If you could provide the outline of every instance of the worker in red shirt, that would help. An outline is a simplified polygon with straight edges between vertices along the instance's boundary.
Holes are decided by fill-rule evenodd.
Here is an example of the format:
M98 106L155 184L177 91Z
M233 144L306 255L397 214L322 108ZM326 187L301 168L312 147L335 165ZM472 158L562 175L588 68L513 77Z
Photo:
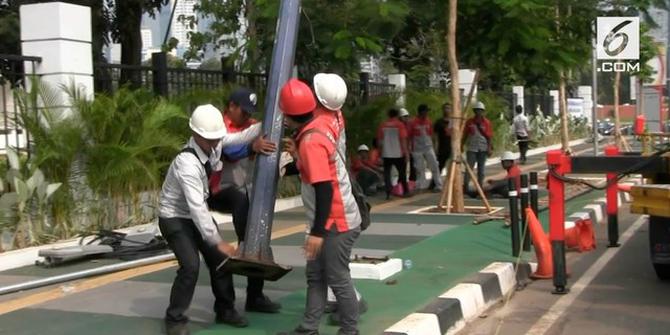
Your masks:
M337 298L340 327L338 334L347 335L359 334L358 327L359 307L349 268L349 262L353 245L360 234L361 215L352 193L343 155L338 152L337 141L329 132L326 118L316 117L313 112L316 107L316 102L310 87L296 79L290 79L284 86L280 93L279 105L285 116L285 124L296 132L295 146L289 145L288 149L294 157L302 184L302 198L310 225L304 248L307 260L306 273L308 286L305 312L301 324L293 330L293 334L318 334L319 323L327 304L327 291L329 286Z
M487 196L491 196L493 195L505 198L509 197L508 179L513 178L517 192L520 192L520 179L521 171L516 161L516 156L513 152L505 151L500 159L502 167L507 173L504 179L496 180L488 179L485 185L482 186L484 191ZM476 192L468 192L471 197L476 196Z
M439 192L442 187L442 180L433 144L433 126L431 121L428 117L429 107L424 104L418 105L418 112L417 117L410 121L409 128L409 134L411 141L412 155L417 177L417 189L427 189L430 185L425 176L426 168L426 162L431 172L434 186L434 191Z
M255 150L262 151L266 150L261 146L255 149L254 144L231 145L223 149L221 159L222 167L219 172L210 177L210 191L212 195L208 200L209 208L221 212L231 212L233 217L233 223L239 243L243 243L245 239L249 206L249 199L251 192L253 169L252 159ZM237 88L231 94L223 114L224 124L229 134L242 132L258 122L250 116L256 111L257 98L255 93L245 88ZM245 310L250 312L271 313L278 313L281 307L279 303L271 301L263 292L264 282L262 278L247 277L247 295Z
M361 186L367 196L374 196L377 192L378 187L381 183L383 172L379 166L373 161L371 161L370 150L368 146L363 144L357 148L357 156L352 159L351 164L351 170L356 180Z
M486 159L492 154L492 142L493 132L491 122L484 116L485 110L485 105L479 101L474 104L473 109L475 116L467 120L465 126L466 152L467 164L474 170L475 163L477 166L477 177L480 187L484 180ZM464 177L464 188L467 192L469 184L469 175L467 172Z
M409 195L409 187L406 174L407 164L409 160L408 137L406 125L399 120L399 109L392 108L388 112L388 119L379 126L377 134L377 143L382 154L384 173L384 179L386 191L386 199L389 199L392 191L391 176L391 168L395 167L398 172L398 182L402 185L404 197Z
M343 78L334 73L317 73L313 78L313 87L317 102L317 106L314 112L314 116L327 125L328 133L336 140L338 152L342 154L345 160L347 151L346 142L346 137L345 120L343 116L342 111L348 92L347 86ZM332 289L328 289L328 303L326 309L326 313L330 313L329 319L329 323L333 325L339 325L339 318L336 312L337 308L337 301ZM356 289L356 295L359 302L359 311L361 314L367 311L367 303Z

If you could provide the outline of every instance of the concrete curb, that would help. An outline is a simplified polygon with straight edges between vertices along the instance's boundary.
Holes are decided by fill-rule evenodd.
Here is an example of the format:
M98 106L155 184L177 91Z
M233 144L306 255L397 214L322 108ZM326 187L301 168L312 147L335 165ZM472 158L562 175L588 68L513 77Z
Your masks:
M517 272L514 268L514 263L508 262L494 262L477 273L465 279L460 283L442 294L418 311L407 316L384 331L383 335L431 335L452 334L462 329L466 323L476 318L493 305L514 291L518 283L525 283L537 266L533 263L521 263Z
M432 335L453 334L464 328L466 323L476 318L493 305L512 293L519 284L523 285L530 280L530 275L536 271L537 263L521 263L515 273L513 262L494 262L474 275L467 278L416 312L407 316L384 331L382 335ZM606 198L601 198L566 217L566 226L574 226L578 220L590 219L595 223L601 223L606 217ZM630 196L625 192L619 192L618 200L619 204L630 201Z

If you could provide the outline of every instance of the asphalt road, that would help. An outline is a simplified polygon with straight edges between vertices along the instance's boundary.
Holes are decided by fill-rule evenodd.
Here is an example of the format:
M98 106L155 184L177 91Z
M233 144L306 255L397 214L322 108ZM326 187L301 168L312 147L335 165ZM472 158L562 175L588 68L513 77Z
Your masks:
M553 287L551 281L535 281L521 291L517 291L505 308L500 304L490 311L486 317L474 321L463 330L460 334L503 334L507 335L526 334L572 335L585 334L593 335L644 334L670 334L670 282L663 282L657 278L649 260L648 241L648 226L646 220L642 217L631 215L620 215L621 225L621 241L630 236L620 248L608 249L605 242L606 233L604 224L599 225L597 231L598 249L593 252L582 254L572 253L568 254L568 268L571 275L568 283L572 290L568 295L556 296L549 293ZM621 207L621 212L628 212L628 207Z

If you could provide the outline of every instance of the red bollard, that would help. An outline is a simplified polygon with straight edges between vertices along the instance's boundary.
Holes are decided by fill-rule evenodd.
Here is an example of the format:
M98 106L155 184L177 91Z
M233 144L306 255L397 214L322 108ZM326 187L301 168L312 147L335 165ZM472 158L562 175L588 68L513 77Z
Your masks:
M609 186L607 188L606 193L608 224L608 236L609 242L608 247L619 247L620 245L618 242L619 237L618 224L618 186L615 180L617 176L616 173L607 173L607 182ZM613 145L611 145L604 148L605 156L619 156L619 148Z
M564 221L565 215L564 200L564 183L550 172L552 172L560 176L571 171L570 157L566 155L560 150L553 150L546 153L546 158L550 171L547 175L547 185L549 193L549 211L550 237L552 249L554 274L553 279L553 283L555 287L553 294L566 294L569 290L566 288L567 282L566 259L565 254L565 232Z

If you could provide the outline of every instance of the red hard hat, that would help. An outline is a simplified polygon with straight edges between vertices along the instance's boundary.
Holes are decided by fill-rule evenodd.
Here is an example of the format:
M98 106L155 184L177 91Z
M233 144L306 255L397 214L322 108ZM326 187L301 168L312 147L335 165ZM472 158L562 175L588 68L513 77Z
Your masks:
M293 78L288 80L282 88L280 93L279 106L285 115L293 116L302 115L313 111L316 107L316 101L313 93L309 86L297 79Z

